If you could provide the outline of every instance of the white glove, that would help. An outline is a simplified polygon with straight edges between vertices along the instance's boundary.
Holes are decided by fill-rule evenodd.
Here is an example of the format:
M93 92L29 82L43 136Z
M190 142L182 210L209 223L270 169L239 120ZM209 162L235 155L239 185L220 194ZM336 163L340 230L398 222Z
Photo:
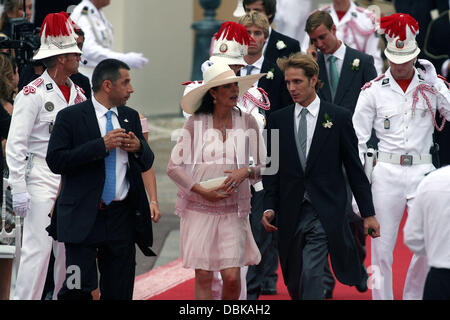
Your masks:
M141 69L148 63L148 59L144 57L142 53L130 52L125 54L124 53L123 61L128 64L131 68L140 69Z
M13 210L15 214L21 217L26 217L31 207L31 198L28 192L24 192L22 193L13 194L12 196L13 204Z
M439 78L437 77L437 73L435 68L433 64L429 61L424 59L418 59L418 62L425 68L424 72L421 68L417 68L418 72L423 78L425 82L433 86L437 83L439 82Z

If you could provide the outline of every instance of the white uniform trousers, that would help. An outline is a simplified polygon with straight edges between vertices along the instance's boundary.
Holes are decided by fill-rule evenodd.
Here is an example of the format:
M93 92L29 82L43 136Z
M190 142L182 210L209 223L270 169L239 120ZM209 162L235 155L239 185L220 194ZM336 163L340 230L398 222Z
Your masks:
M54 273L54 279L55 287L53 297L55 301L58 292L62 286L65 279L65 253L64 244L53 240L48 234L45 229L50 223L49 214L53 206L57 193L60 181L60 176L52 173L48 167L44 159L34 157L32 166L27 181L27 188L31 198L31 210L24 219L23 226L23 237L20 261L14 294L14 300L40 300L42 295L46 279L50 256L53 244L55 258Z
M221 300L222 296L222 291L223 283L220 272L213 272L212 287L212 295L214 300ZM247 293L246 278L248 269L248 265L240 268L241 289L239 299L237 300L247 300Z
M399 228L405 209L410 210L415 194L418 185L426 173L434 169L433 164L426 164L414 165L409 167L386 163L378 161L372 173L372 188L373 200L377 219L380 224L380 237L375 239L371 239L371 263L373 272L371 277L372 281L372 296L373 300L393 300L393 286L392 275L393 253L398 233ZM403 292L403 299L422 299L424 285L428 269L426 257L413 255L408 271Z

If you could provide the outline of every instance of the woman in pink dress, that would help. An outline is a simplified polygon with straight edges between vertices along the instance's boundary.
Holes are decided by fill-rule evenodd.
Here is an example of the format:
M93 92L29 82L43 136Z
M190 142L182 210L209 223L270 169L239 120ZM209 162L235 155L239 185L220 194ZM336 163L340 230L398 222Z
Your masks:
M227 64L216 63L204 71L203 85L194 89L184 96L180 104L184 111L193 115L186 122L177 143L172 152L167 171L168 175L179 187L175 213L180 216L180 252L184 268L195 268L195 299L212 299L211 282L214 271L220 271L223 280L222 299L238 299L240 291L240 267L259 263L261 256L251 232L248 215L250 211L250 184L261 179L261 168L265 162L266 148L255 118L236 107L239 96L246 92L263 74L237 77ZM249 155L255 160L255 166L249 166Z

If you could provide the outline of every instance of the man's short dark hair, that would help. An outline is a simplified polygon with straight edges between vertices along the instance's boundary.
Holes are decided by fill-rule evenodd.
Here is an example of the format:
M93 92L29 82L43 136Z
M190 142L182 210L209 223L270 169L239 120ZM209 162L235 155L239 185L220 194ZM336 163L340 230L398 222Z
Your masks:
M306 21L305 30L308 34L312 32L321 25L323 24L327 29L331 31L334 24L334 22L331 16L328 12L319 10L317 10L310 15Z
M121 75L120 73L120 69L130 70L130 67L125 63L119 60L115 59L105 59L99 63L96 67L93 72L92 81L92 88L93 92L98 92L101 88L104 81L109 80L114 84L119 79Z
M271 25L275 17L276 11L276 0L262 0L262 3L265 10L265 12L267 16L272 15L269 20L269 17L268 19ZM243 0L243 6L245 10L246 8L246 6L258 1L260 0Z

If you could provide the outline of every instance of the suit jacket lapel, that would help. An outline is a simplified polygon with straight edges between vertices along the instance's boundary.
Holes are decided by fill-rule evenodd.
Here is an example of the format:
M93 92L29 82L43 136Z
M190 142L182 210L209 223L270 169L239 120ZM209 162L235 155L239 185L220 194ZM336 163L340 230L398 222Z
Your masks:
M264 57L263 63L261 67L261 72L259 73L266 73L270 68L272 66L270 62L265 58ZM268 87L268 83L267 85L265 84L267 81L266 77L262 77L258 82L258 87L264 88L264 89Z
M330 88L329 83L326 66L325 64L324 55L320 52L318 56L319 72L319 79L323 82L323 86L320 90L321 97L326 101L332 101L331 93L331 89Z
M323 122L325 122L325 113L328 113L331 119L333 120L333 115L326 108L322 102L321 102L315 129L312 142L309 151L307 159L306 171L310 169L311 166L320 152L322 146L332 129L323 127Z
M276 47L275 40L276 42L277 33L276 31L272 29L272 31L270 35L267 43L266 50L264 53L264 60L271 61L276 61L277 57L276 51Z
M118 117L119 123L121 127L122 128L126 130L126 134L127 133L130 131L132 131L131 128L129 121L129 119L127 119L125 112L124 114L124 109L120 107L117 107L118 113Z
M93 138L93 139L101 137L101 132L98 123L97 117L94 106L92 102L92 100L88 100L84 105L83 108L84 118L89 135L89 137Z
M354 57L353 53L349 49L349 47L346 47L346 51L342 67L339 78L338 86L335 97L332 103L339 105L347 89L352 82L354 76L357 71L352 70L351 65L352 65L352 61Z

